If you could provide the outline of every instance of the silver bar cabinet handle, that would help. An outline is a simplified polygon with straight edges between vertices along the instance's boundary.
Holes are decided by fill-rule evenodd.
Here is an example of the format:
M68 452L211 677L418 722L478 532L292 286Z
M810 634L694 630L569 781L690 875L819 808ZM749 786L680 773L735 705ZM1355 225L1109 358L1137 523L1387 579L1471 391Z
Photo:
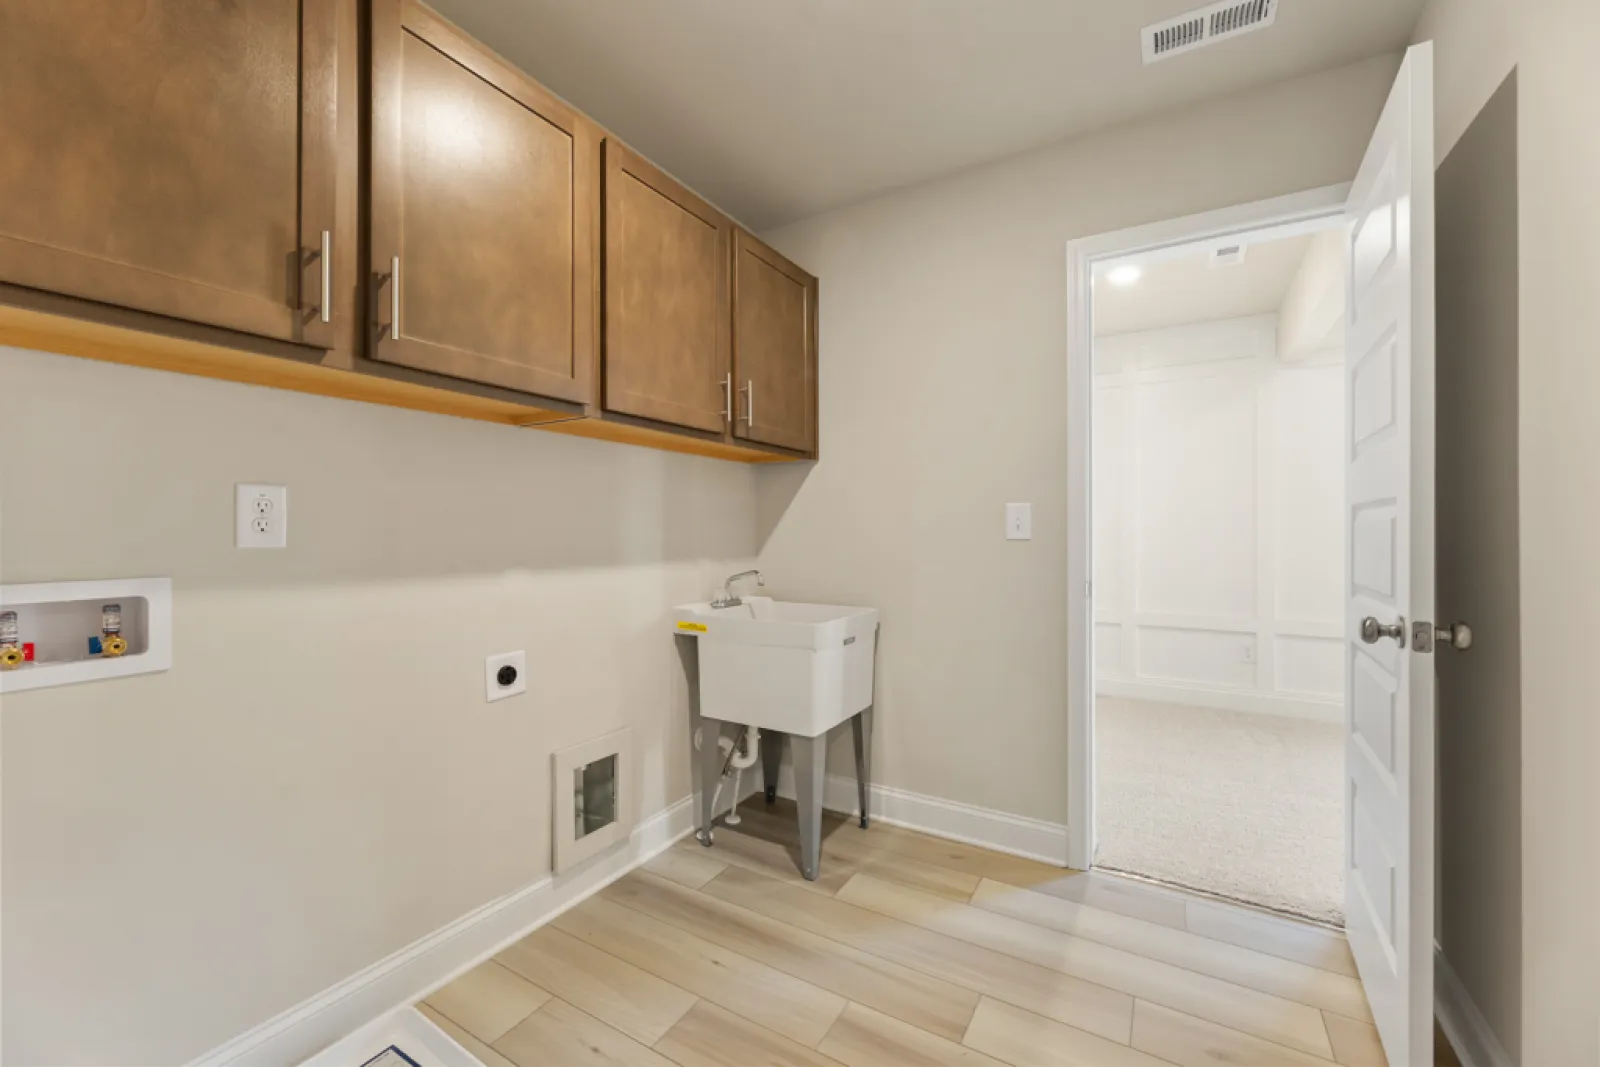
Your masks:
M324 229L321 233L321 284L322 290L320 316L322 323L331 323L332 313L331 232Z
M722 385L724 393L725 405L724 409L720 414L731 423L734 419L733 399L732 390L732 375L730 371L724 377Z
M744 418L748 427L754 428L754 389L753 380L747 379L746 386L739 391L746 393L747 403L747 410Z
M400 257L396 255L392 258L391 267L391 312L390 339L397 341L400 339L400 312L401 298L400 294L401 274Z

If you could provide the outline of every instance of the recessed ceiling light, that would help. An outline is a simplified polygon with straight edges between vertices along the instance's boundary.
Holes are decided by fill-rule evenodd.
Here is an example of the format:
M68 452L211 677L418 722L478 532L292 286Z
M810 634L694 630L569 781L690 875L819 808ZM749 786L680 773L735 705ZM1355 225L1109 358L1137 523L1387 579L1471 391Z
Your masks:
M1114 286L1125 287L1135 284L1142 276L1142 270L1139 266L1132 264L1123 264L1110 269L1105 276Z

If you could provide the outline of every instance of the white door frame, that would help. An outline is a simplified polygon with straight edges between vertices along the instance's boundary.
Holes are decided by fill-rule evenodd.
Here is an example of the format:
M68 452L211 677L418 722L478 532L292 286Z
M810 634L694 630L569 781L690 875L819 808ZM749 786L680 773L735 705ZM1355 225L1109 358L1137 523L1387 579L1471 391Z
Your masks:
M1135 256L1157 259L1184 254L1180 246L1248 234L1274 239L1322 229L1330 218L1343 218L1350 185L1345 183L1069 241L1067 245L1068 331L1068 612L1068 781L1067 866L1085 871L1092 866L1094 850L1093 669L1092 535L1093 525L1092 464L1093 372L1092 278L1096 263Z

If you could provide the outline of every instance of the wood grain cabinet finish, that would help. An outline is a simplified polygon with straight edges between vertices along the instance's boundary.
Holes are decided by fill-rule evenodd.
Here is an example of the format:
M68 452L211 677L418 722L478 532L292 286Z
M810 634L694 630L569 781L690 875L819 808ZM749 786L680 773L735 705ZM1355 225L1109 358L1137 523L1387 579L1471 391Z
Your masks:
M138 0L10 0L0 5L0 281L276 339L329 347L335 324L322 318L346 315L323 284L323 232L334 233L338 61L336 0Z
M817 455L817 281L417 0L0 0L0 344L548 429L555 432L747 462L778 462Z
M729 253L733 224L713 207L620 143L608 139L604 146L604 410L702 431L726 433L731 387L729 345Z
M595 308L599 149L595 125L413 0L374 0L372 20L371 236L372 360L582 404L591 401L595 361Z
M816 450L817 342L816 336L818 280L743 230L736 230L733 275L733 359L738 398L734 428L735 437L810 454Z

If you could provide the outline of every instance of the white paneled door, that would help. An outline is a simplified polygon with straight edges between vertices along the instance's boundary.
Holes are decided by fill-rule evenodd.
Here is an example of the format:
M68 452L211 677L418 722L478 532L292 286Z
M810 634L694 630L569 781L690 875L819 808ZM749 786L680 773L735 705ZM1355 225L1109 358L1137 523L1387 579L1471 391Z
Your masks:
M1432 45L1422 44L1409 49L1351 190L1346 325L1348 603L1347 607L1346 912L1349 939L1391 1067L1421 1067L1432 1062L1433 981L1435 684L1431 652L1434 609L1434 186ZM1414 626L1426 625L1426 639L1413 648Z

